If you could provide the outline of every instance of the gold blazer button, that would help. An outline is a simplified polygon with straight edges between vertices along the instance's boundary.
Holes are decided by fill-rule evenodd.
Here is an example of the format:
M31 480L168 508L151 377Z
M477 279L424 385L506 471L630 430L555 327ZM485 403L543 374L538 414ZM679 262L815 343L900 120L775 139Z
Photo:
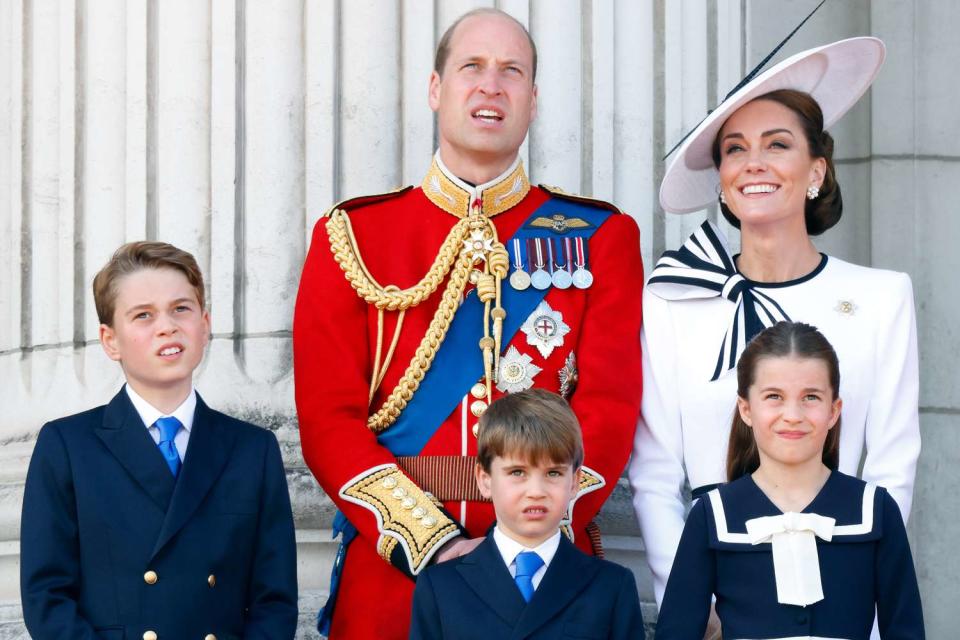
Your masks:
M216 584L216 577L214 574L210 574L207 580L208 584L211 588L215 586Z
M142 636L142 640L157 640L158 636L156 632L151 630L147 630L149 631L144 632Z
M150 570L145 572L143 578L145 583L149 585L155 584L158 580L158 574L154 571Z

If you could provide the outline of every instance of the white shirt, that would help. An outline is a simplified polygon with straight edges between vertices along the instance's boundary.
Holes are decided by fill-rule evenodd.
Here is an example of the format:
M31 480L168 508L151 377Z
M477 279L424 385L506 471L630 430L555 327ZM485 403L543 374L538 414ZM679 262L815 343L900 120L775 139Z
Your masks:
M559 530L552 536L535 548L528 548L511 538L498 527L494 527L493 539L512 577L516 577L516 565L515 560L518 554L525 551L532 551L538 554L543 561L543 564L532 577L531 581L535 591L537 589L559 546L561 534Z
M725 482L725 465L730 427L736 400L736 373L730 372L711 382L718 355L735 304L724 298L667 301L646 289L643 296L643 391L642 408L628 474L634 493L633 501L654 579L656 599L660 602L684 525L685 505L682 492L685 476L693 488ZM792 282L756 287L779 303L790 319L815 325L831 343L838 354L841 373L840 396L843 400L839 471L857 476L861 458L865 451L862 479L885 487L898 504L906 521L909 514L920 441L918 409L918 354L912 287L907 274L863 267L829 256L822 270Z
M161 435L159 428L155 426L156 420L162 417L172 416L177 418L182 425L175 436L174 440L180 459L184 460L194 417L197 399L194 387L185 400L170 414L165 414L154 407L133 390L130 385L126 384L125 389L133 405L155 443L159 444Z

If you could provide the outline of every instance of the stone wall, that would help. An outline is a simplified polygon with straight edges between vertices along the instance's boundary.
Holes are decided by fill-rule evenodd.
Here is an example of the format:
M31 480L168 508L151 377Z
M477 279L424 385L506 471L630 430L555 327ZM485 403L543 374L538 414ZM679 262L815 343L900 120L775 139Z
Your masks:
M293 301L310 230L323 211L339 199L419 182L434 148L436 133L426 94L434 44L447 24L474 5L497 5L528 24L540 47L540 113L521 152L532 180L614 201L639 221L646 265L665 248L677 246L712 210L684 217L663 215L656 196L665 152L813 7L814 0L568 0L442 0L11 0L0 3L0 382L6 407L0 433L0 638L24 638L19 611L17 570L22 483L36 434L43 421L107 401L123 381L117 368L99 349L89 281L116 246L127 240L156 237L195 252L208 279L214 336L196 384L211 405L275 430L283 448L297 525L304 638L323 598L333 549L329 530L333 508L301 461L293 403L290 334ZM848 260L906 271L913 277L920 325L924 446L911 529L930 637L949 636L957 559L949 547L960 532L960 519L942 505L959 485L960 380L954 358L960 350L957 241L960 227L948 190L960 181L956 83L947 81L960 56L960 7L949 0L854 0L828 3L778 56L851 35L876 34L888 43L888 61L873 90L834 130L847 210L843 222L818 245ZM653 596L626 488L621 482L601 517L610 556L636 569L645 602Z

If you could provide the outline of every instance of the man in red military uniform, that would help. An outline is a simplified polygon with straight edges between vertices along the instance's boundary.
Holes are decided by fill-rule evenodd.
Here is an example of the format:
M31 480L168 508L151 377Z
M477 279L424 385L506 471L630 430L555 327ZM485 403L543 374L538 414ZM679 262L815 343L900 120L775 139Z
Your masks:
M481 497L474 483L477 420L492 399L536 385L566 396L582 424L586 456L581 491L570 507L564 530L587 554L597 552L600 536L591 523L627 463L639 409L641 385L640 346L642 268L636 222L608 204L567 195L529 183L517 153L537 108L535 47L525 28L507 14L489 9L468 13L441 38L428 98L438 117L440 147L421 186L337 204L316 226L299 289L293 329L296 398L304 457L320 484L341 510L334 527L345 534L334 573L335 607L330 638L406 638L415 576L428 564L469 552L494 522L492 505Z

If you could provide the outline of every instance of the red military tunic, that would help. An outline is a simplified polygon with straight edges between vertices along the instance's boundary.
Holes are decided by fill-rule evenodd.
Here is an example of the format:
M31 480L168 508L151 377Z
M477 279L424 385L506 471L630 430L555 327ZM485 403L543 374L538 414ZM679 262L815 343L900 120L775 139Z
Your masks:
M446 283L405 312L393 357L371 402L368 397L378 349L378 309L358 296L333 253L325 217L316 225L301 280L293 327L296 402L304 457L321 486L360 533L346 553L330 638L407 638L414 577L441 546L458 535L482 537L494 521L492 505L464 492L464 499L450 499L452 489L431 491L441 500L432 500L410 477L367 424L407 370L434 316ZM548 289L544 300L570 329L544 357L521 330L502 345L502 354L514 348L529 359L527 384L566 394L583 428L586 478L566 532L584 552L594 553L587 527L613 488L628 459L639 409L641 390L640 342L642 270L637 226L630 217L614 211L589 240L589 268L595 278L590 288ZM382 286L412 287L430 270L446 237L478 198L504 244L552 194L544 188L530 187L519 161L498 179L475 188L448 174L437 156L421 188L411 188L382 196L356 199L337 207L347 212L356 250L369 276ZM466 388L459 406L446 418L426 444L417 460L431 462L433 456L476 456L474 402L488 399ZM389 349L399 313L385 310L380 345L381 362ZM470 485L470 459L451 472ZM599 208L614 209L605 203L584 201ZM465 357L482 359L479 347ZM493 399L503 394L494 386Z

